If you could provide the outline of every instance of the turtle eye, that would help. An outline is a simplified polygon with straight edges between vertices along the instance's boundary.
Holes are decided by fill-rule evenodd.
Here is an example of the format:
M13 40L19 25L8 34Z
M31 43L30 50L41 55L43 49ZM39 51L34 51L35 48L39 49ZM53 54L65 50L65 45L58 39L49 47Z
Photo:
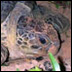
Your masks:
M45 38L41 37L39 39L42 44L45 44L46 42Z

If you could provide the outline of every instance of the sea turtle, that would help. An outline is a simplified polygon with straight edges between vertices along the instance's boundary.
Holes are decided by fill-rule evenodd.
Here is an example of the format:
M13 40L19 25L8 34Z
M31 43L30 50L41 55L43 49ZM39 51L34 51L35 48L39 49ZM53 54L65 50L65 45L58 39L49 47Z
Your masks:
M33 13L30 7L21 2L17 2L14 8L9 14L5 20L5 22L4 20L1 24L1 64L3 64L6 60L8 58L12 59L25 58L32 58L36 59L36 58L41 56L43 57L49 54L47 53L49 52L53 52L51 53L56 54L57 50L58 51L60 44L60 43L57 32L53 27L51 24L45 23L45 20L42 19L36 16L36 19L33 15Z

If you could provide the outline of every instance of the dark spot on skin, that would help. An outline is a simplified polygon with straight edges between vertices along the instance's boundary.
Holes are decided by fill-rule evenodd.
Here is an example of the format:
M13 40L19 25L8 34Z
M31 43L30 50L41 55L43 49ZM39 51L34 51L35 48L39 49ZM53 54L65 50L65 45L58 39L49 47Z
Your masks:
M53 20L54 17L52 15L48 15L45 20L45 23L52 24Z
M49 61L45 61L44 64L46 71L52 71L52 67L50 62Z
M17 40L18 44L22 44L22 42L18 40L18 42Z
M36 60L39 61L43 60L43 57L41 56L39 57L37 57Z
M27 45L27 42L23 42L24 45Z
M52 18L49 18L50 21L52 21Z
M40 47L36 45L32 45L31 48L34 49L38 49Z
M26 37L23 39L27 41L27 40L30 38Z
M20 41L22 41L22 38L19 38Z

